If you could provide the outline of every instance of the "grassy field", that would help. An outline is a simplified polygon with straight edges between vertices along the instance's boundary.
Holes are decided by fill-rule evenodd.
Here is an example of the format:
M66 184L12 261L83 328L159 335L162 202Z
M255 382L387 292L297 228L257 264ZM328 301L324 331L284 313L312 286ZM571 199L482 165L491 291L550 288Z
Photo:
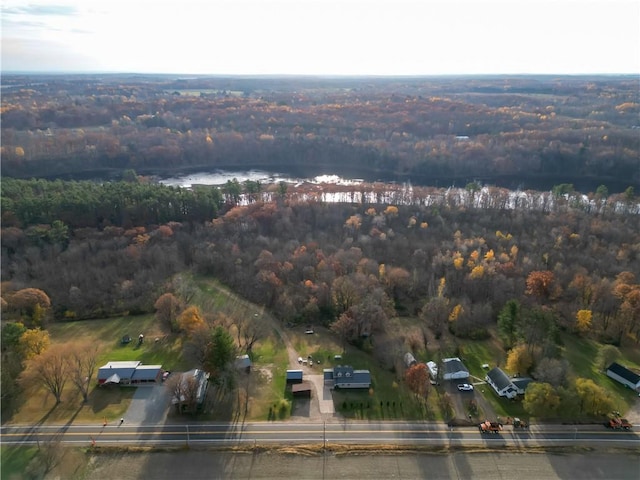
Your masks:
M80 339L90 341L99 347L98 367L110 361L138 360L145 364L159 364L169 370L183 369L188 367L182 360L181 350L182 346L181 339L176 336L165 335L157 326L153 314L133 317L123 317L62 323L50 325L48 329L52 343L65 343ZM66 423L70 421L81 423L103 422L105 418L109 421L119 418L126 412L135 389L124 387L98 387L95 382L89 396L89 400L85 405L71 384L67 384L63 393L62 402L56 406L53 396L43 388L32 388L24 393L20 408L8 418L3 418L3 422L24 424L39 423ZM121 345L121 337L128 334L135 340L125 345ZM137 338L140 333L145 334L145 340L141 346L137 345Z

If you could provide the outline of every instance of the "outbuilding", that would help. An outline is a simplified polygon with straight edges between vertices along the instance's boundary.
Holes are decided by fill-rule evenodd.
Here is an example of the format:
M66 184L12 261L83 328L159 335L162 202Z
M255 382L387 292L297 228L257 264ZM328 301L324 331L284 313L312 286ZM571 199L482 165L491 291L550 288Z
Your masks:
M640 376L634 372L614 361L607 369L606 374L607 376L632 389L636 390L640 390Z
M416 364L417 364L417 362L414 356L411 352L407 352L404 356L404 362L407 368L411 367Z
M456 357L452 358L447 358L443 359L443 373L442 378L445 380L452 380L465 379L469 377L469 372L468 370L459 358Z
M305 381L301 383L291 385L291 389L293 397L297 397L310 398L311 396L311 392L312 388L310 383Z
M286 373L286 383L289 384L293 384L302 383L303 381L303 370L287 370Z

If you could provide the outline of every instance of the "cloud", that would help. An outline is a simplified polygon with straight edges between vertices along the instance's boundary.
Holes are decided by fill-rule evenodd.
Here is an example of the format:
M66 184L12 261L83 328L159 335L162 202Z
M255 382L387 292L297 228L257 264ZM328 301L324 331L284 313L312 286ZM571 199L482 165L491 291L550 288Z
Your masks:
M45 16L64 16L75 15L77 11L76 7L71 5L44 5L28 4L30 5L7 7L3 9L3 15L22 15Z

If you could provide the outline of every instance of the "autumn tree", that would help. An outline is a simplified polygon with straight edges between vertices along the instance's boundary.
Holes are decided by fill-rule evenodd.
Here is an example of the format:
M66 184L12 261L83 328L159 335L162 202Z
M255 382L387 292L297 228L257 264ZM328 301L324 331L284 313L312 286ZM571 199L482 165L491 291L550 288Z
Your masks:
M596 416L603 415L609 412L613 409L613 403L606 390L596 384L593 380L584 378L576 378L574 385L575 391L579 399L580 412L587 415Z
M65 386L69 378L69 374L67 356L69 348L66 344L56 344L41 354L33 357L27 363L26 368L22 375L21 380L25 386L30 386L39 385L44 387L54 396L57 406L61 401L61 397Z
M587 333L591 329L592 319L592 310L579 310L576 314L576 327L578 331L582 334Z
M197 306L189 306L178 316L177 323L180 330L186 332L188 336L193 336L194 334L205 326L205 322L200 310Z
M28 359L41 354L50 346L50 337L48 331L37 328L25 330L23 334L20 337L19 344L24 358Z
M408 368L405 374L405 380L409 389L420 399L426 402L428 394L430 389L429 374L425 363L416 363L416 364Z
M532 382L527 387L522 404L524 409L531 415L536 417L547 416L553 416L556 412L560 404L560 397L555 390L553 386L548 383L540 382Z
M156 317L161 324L170 331L174 332L178 330L178 317L182 309L182 305L179 299L171 293L165 293L156 300L154 307L156 310Z
M548 299L557 297L560 291L559 287L555 283L555 276L553 272L548 270L543 271L533 271L527 276L526 283L526 293L539 299Z
M506 368L508 371L523 375L527 373L533 364L533 357L531 352L527 345L520 344L510 350L507 357Z
M97 362L99 351L98 345L94 342L86 341L85 342L69 345L69 349L67 353L68 371L70 380L82 396L83 402L87 402L92 379L97 367Z
M9 307L27 318L33 326L38 326L42 325L46 315L51 306L51 302L49 296L42 290L34 288L26 288L16 292L10 297Z

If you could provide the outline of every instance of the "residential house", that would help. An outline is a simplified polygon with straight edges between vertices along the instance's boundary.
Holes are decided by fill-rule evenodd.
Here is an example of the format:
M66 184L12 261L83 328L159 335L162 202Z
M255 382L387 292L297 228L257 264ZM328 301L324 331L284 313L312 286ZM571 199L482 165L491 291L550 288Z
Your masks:
M637 391L640 391L640 375L639 375L625 367L615 362L607 368L606 375L624 385Z
M161 384L163 371L161 365L142 365L140 361L112 361L99 368L98 373L98 385L115 384L129 386L137 386Z
M171 401L175 405L179 404L184 408L192 408L197 409L201 408L205 400L207 394L210 375L204 371L199 369L193 369L181 374L180 383L180 387L174 390L180 394L175 393Z
M459 358L455 357L456 358L447 358L443 359L442 363L443 367L443 373L442 378L445 380L452 380L465 379L469 377L469 372L462 362Z
M324 371L325 384L333 384L334 389L349 389L370 388L371 384L371 375L369 370L355 370L350 366L342 366L338 365L331 370L326 368Z
M528 377L515 377L511 379L512 384L514 385L517 391L517 394L522 395L524 395L525 392L527 387L533 380L532 378Z
M485 378L487 382L496 392L500 396L505 397L510 399L516 397L518 393L517 388L512 382L510 377L501 369L499 367L495 367L488 372Z

